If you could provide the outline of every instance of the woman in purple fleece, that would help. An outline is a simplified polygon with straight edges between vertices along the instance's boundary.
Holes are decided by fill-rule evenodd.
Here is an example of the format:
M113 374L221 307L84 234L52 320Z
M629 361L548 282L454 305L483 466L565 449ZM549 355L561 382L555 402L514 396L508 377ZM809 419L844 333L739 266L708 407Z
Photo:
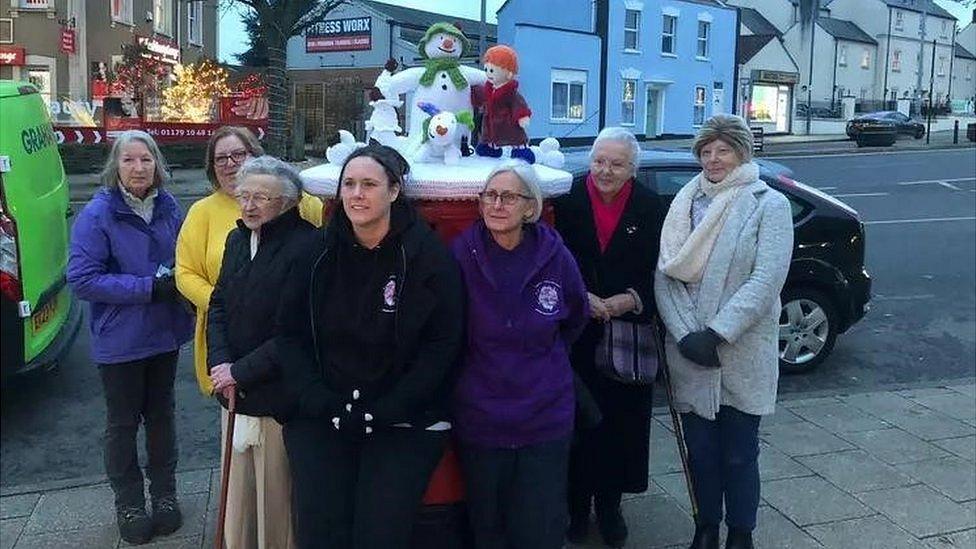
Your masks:
M562 546L567 521L566 500L570 438L574 424L575 404L573 374L569 360L569 349L588 321L587 293L575 261L555 229L538 222L543 204L536 174L531 166L522 163L502 166L493 172L480 196L482 218L453 243L453 252L462 269L468 300L466 353L454 397L455 425L467 491L470 516L477 548L556 549Z

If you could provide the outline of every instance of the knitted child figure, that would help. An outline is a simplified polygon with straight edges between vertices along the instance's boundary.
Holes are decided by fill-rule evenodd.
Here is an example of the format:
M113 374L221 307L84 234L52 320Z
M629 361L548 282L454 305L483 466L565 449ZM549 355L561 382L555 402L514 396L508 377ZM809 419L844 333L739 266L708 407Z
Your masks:
M535 155L529 147L525 129L530 121L531 111L523 97L518 91L518 83L515 79L518 69L518 60L516 52L510 47L503 45L496 45L486 51L483 59L488 82L474 90L474 102L483 108L483 115L480 139L475 151L481 156L498 158L502 155L501 146L512 146L511 157L524 160L529 163L535 163Z

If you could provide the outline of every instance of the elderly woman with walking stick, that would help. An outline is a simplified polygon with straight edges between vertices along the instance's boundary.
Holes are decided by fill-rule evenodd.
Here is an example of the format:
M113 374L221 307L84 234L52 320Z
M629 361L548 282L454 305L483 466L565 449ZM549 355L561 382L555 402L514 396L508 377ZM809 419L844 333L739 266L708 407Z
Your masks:
M752 135L743 118L719 113L705 122L692 148L703 170L677 193L663 224L655 289L658 308L667 329L665 347L677 410L681 411L693 493L698 509L695 535L690 549L718 549L724 501L728 531L726 549L751 549L760 494L758 429L761 416L773 413L777 393L779 295L787 275L792 252L793 232L790 207L785 197L758 179L759 167L751 161Z

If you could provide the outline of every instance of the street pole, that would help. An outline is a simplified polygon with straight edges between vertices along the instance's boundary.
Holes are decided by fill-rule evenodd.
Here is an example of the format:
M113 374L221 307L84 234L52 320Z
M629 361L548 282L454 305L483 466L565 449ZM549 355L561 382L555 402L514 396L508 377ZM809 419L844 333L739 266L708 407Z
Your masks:
M919 41L920 47L917 59L918 65L916 90L916 94L921 95L923 79L922 73L924 62L924 49L926 38L928 7L928 0L922 0L920 32L920 37ZM913 5L918 4L917 0L913 0ZM921 106L921 101L918 105Z
M934 38L933 43L933 49L930 76L930 84L928 96L928 104L929 104L927 120L926 139L926 144L930 143L930 137L932 118L933 103L932 101L934 82L935 56L935 51L936 41Z
M484 54L486 50L486 35L487 31L486 14L486 6L487 0L481 0L479 43L479 64L481 63L480 59Z
M812 123L812 95L814 52L814 40L816 29L816 24L819 12L819 0L813 0L808 2L808 8L813 12L806 15L809 21L810 41L809 72L808 70L807 101L806 134L810 136Z

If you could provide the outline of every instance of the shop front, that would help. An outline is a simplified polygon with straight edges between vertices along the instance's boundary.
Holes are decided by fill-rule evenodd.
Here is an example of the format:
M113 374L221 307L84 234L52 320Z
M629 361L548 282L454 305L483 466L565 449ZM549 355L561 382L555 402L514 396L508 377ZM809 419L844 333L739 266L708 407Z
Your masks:
M753 70L750 76L746 107L748 115L748 121L751 127L761 127L766 134L777 133L790 133L792 129L792 118L794 94L794 88L798 80L798 73L762 70Z

